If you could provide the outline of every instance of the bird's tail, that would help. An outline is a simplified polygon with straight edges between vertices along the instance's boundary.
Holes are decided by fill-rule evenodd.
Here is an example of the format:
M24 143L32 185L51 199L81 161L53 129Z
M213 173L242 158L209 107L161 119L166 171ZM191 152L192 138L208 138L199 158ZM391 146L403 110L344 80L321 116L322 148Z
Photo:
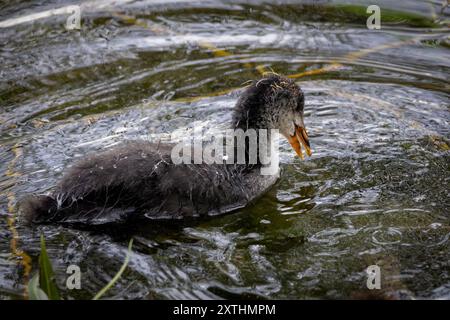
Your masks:
M58 210L57 202L52 196L40 195L36 196L32 195L34 196L29 196L22 200L19 207L20 217L22 221L26 224L31 224L35 223L38 224L47 222L55 215Z
M25 225L38 224L46 224L53 223L88 226L97 226L101 225L122 223L139 218L138 212L135 207L120 208L122 207L106 206L103 204L94 204L90 202L79 201L71 202L62 202L59 206L55 197L43 195L37 196L29 196L22 200L19 207L20 219Z

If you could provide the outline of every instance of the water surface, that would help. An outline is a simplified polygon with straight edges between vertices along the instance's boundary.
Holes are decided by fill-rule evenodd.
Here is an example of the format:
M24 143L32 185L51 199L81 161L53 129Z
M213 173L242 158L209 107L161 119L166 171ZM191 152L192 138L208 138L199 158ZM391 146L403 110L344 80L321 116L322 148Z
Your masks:
M449 9L442 9L439 1L378 2L382 10L382 30L366 29L366 2L324 2L320 6L294 1L252 2L236 1L115 1L114 6L105 1L86 2L82 11L82 30L65 30L66 15L56 15L19 24L20 18L78 2L59 0L14 3L0 0L0 22L9 20L12 26L0 28L0 298L23 298L28 263L36 271L40 233L45 236L63 298L92 298L116 273L124 259L129 238L135 239L129 268L107 297L161 299L256 298L266 299L343 298L450 298L450 238L449 77ZM90 231L53 226L26 227L14 220L16 203L27 194L50 192L66 167L87 153L106 149L127 138L169 139L171 133L180 136L195 124L210 128L226 128L233 107L246 80L259 78L262 68L293 77L306 93L306 122L314 155L302 162L284 141L281 147L282 174L279 183L253 205L229 215L185 223L163 223ZM365 268L377 263L382 269L382 289L375 294L367 290ZM78 264L82 271L82 290L65 289L66 269L69 264Z

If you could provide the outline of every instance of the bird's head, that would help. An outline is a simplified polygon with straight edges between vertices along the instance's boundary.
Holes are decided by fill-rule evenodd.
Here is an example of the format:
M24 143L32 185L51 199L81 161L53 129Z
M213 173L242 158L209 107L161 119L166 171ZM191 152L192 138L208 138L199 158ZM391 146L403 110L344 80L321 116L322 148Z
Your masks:
M239 128L245 130L250 128L255 129L278 129L283 136L285 136L299 157L303 159L302 146L304 147L307 154L311 157L311 151L308 137L304 122L304 94L298 85L292 80L288 78L274 74L271 74L261 79L252 82L241 95L236 105L233 118L234 128Z

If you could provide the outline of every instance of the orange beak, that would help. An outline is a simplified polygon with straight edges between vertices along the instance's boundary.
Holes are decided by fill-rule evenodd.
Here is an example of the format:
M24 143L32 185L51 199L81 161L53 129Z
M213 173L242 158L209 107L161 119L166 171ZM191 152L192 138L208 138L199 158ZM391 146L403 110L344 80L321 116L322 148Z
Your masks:
M288 140L292 147L300 158L303 160L304 158L301 146L303 145L305 149L307 155L309 156L313 155L310 148L309 139L305 128L297 126L295 126L295 134L292 136L287 137Z

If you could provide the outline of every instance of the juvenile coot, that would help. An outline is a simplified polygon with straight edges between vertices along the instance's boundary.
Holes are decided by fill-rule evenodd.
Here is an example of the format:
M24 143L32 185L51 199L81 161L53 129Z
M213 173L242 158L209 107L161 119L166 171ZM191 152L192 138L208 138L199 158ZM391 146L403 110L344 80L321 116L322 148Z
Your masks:
M243 147L246 155L244 163L199 164L175 164L171 159L172 144L155 144L145 141L126 141L120 146L101 153L91 155L74 164L65 174L51 195L28 196L22 203L19 210L27 223L60 223L94 225L112 222L124 222L143 217L154 219L174 219L221 214L243 207L262 194L277 181L278 174L262 175L260 171L263 164L259 156L251 163L249 155L249 142L245 143ZM302 144L307 154L311 155L308 138L303 121L304 95L300 88L290 79L278 75L272 74L250 84L238 100L233 112L232 129L278 129L280 133L286 137L297 154L303 159Z

